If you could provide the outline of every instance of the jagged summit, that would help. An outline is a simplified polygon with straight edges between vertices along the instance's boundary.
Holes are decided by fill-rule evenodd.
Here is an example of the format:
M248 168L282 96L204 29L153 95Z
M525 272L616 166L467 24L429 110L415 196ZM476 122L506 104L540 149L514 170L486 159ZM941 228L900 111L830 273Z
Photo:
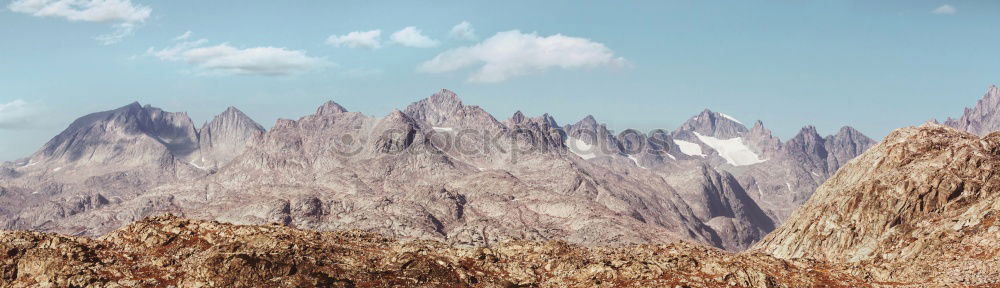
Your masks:
M590 129L592 130L597 128L603 124L598 123L594 116L588 114L585 117L573 124L568 125L568 130L571 134L573 132L570 130L581 129Z
M704 135L726 139L738 137L748 131L746 127L734 118L724 114L706 109L699 114L691 118L681 125L677 130L678 132L682 131L695 132Z
M265 131L263 127L235 107L230 106L222 113L214 117L212 121L205 123L199 131L199 157L190 161L201 167L218 167L227 163L237 156L243 153L248 146L259 142Z
M461 127L493 130L498 129L503 126L492 115L478 106L473 105L469 106L464 105L459 97L454 92L444 89L439 92L434 94L429 97L413 103L407 107L403 112L413 119L430 124L435 127L443 127L452 128Z
M315 115L328 115L340 113L348 112L348 110L331 100L326 102L317 109Z
M991 85L983 96L973 108L965 108L963 115L959 119L948 118L944 123L944 125L969 132L975 134L983 136L995 131L1000 131L1000 89L995 85Z
M524 122L526 118L522 111L518 110L511 116L510 120L512 123L519 124Z

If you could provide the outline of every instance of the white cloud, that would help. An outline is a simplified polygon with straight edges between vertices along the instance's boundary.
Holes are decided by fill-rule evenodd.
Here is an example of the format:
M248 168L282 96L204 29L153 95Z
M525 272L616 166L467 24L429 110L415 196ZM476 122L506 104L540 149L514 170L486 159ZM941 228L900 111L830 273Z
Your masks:
M402 45L411 47L424 48L434 47L440 44L439 42L421 34L421 31L415 27L411 26L395 32L390 36L391 40Z
M99 41L102 45L111 45L117 43L126 38L134 34L134 30L138 27L132 23L119 23L112 26L114 31L108 34L100 35L95 37L95 40Z
M462 22L454 26L449 33L449 37L453 39L472 40L478 39L475 32L470 23L466 21L462 21Z
M187 40L192 36L193 32L189 30L182 34L178 36L173 39L175 41L180 41Z
M35 116L38 111L36 107L20 99L17 99L7 103L0 103L0 129L11 129L24 128L30 125L32 117Z
M957 13L957 9L953 6L949 4L945 4L941 6L940 6L932 11L933 14L946 15L951 15Z
M135 5L129 0L15 0L6 7L11 11L41 17L54 17L63 18L70 21L97 22L116 22L113 26L114 31L108 34L95 37L100 43L108 45L116 43L133 34L134 30L150 16L152 9L146 6Z
M170 47L158 50L151 48L147 49L146 54L164 61L181 61L191 64L207 72L214 72L224 74L259 75L272 76L286 75L302 73L321 69L333 64L323 58L309 57L304 50L289 50L285 48L272 47L234 48L227 43L211 46L202 46L207 42L206 38L193 41L185 41Z
M558 34L541 38L535 33L526 34L516 30L500 32L476 45L450 49L423 63L418 67L418 71L429 73L443 73L475 66L481 67L468 78L469 81L490 83L501 82L513 77L542 72L552 68L574 69L598 67L622 67L628 64L624 58L615 56L611 50L603 44L585 38L571 37Z
M357 48L376 49L381 48L380 38L381 34L381 30L364 31L359 31L351 32L345 35L340 36L334 35L329 36L326 42L327 44L339 47L344 46L352 48Z

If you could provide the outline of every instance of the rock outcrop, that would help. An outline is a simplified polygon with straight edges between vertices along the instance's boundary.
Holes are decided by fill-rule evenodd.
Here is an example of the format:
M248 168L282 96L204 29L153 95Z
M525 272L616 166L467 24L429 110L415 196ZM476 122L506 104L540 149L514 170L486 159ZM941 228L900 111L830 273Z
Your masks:
M983 138L940 125L928 123L921 126L904 128L894 131L882 142L848 163L818 189L815 194L780 227L755 246L755 250L786 259L805 258L844 264L869 281L892 282L932 281L954 285L979 285L1000 283L1000 221L1000 177L996 176L1000 163L1000 133L993 133Z

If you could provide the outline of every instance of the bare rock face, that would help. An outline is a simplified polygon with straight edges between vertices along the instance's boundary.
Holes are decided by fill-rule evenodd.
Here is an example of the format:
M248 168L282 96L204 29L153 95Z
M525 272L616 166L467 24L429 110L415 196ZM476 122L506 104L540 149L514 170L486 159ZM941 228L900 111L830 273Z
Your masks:
M216 116L199 130L200 158L191 160L193 164L198 162L200 167L211 167L215 169L227 163L244 152L247 146L257 144L265 131L265 129L235 107L230 107L221 114Z
M971 108L966 108L962 116L957 119L948 118L944 123L944 125L969 132L977 135L984 136L993 132L1000 131L1000 88L992 84L987 90L985 94L977 103L975 107Z
M748 146L761 155L763 158L768 159L779 157L779 153L781 153L782 145L780 139L772 135L772 133L769 129L765 128L762 121L759 120L755 122L753 127L746 133L745 138Z
M862 134L862 133L849 126L844 126L839 130L837 134L825 137L823 142L825 150L827 154L826 160L827 160L826 168L830 176L842 166L865 151L872 146L876 144L875 141Z
M979 285L1000 282L1000 227L996 221L1000 213L1000 179L995 175L1000 163L1000 134L995 133L983 138L939 125L927 123L921 126L904 128L894 131L883 141L843 167L817 190L813 197L795 212L788 221L757 244L755 249L782 258L806 258L837 262L847 262L864 277L876 281L934 281L951 285Z
M151 162L155 162L164 157L175 158L187 157L197 150L197 133L190 119L184 113L171 113L147 106L143 108L138 102L110 111L96 113L85 116L75 121L64 131L45 144L24 166L42 164L52 165L78 163L89 165L114 165L121 166L144 165Z
M0 195L0 203L10 208L1 210L0 227L57 231L69 233L90 233L113 230L120 221L134 221L155 210L172 211L174 204L169 196L141 200L148 201L130 208L117 210L107 217L116 218L116 222L75 222L65 219L103 209L134 199L156 187L191 180L206 175L234 158L259 139L263 129L237 109L231 108L197 131L186 113L164 111L158 108L133 103L118 109L90 114L80 118L27 159L5 166L3 189L11 192ZM62 221L69 221L64 225L55 224Z
M616 247L583 247L555 241L545 242L513 241L482 248L456 248L434 241L403 242L360 231L314 232L273 225L261 226L243 226L160 216L136 222L96 240L32 232L0 232L0 250L5 254L0 260L0 285L15 287L39 286L78 287L168 287L250 287L257 286L280 287L513 287L719 287L728 286L753 287L864 286L859 279L821 263L776 259L760 254L736 255L686 243Z

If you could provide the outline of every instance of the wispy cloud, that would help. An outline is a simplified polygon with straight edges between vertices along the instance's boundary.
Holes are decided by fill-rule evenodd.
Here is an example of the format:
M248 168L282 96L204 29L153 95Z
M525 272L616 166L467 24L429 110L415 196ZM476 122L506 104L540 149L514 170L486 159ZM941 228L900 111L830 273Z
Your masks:
M381 30L375 29L377 30L365 31L354 31L342 36L332 35L327 38L326 42L327 44L339 47L344 46L352 48L364 48L373 50L376 49L381 48L381 42L380 38L381 34Z
M186 31L186 32L178 36L173 39L175 41L179 41L188 40L192 35L192 31Z
M410 26L393 33L390 37L392 41L408 47L425 48L435 47L440 44L438 41L430 38L422 34L422 31L412 26Z
M468 77L468 81L490 83L501 82L513 77L542 72L553 68L574 69L596 67L623 67L629 63L623 58L615 56L613 52L603 44L585 38L571 37L559 34L543 37L533 33L526 34L516 30L500 32L478 44L448 50L423 63L418 67L418 71L429 73L443 73L476 66L480 68Z
M7 103L0 103L0 129L19 129L26 128L31 126L33 117L37 115L39 109L36 105L30 104L20 99L17 99Z
M14 12L32 15L38 17L57 17L72 21L113 23L113 32L95 37L101 43L107 45L116 43L133 34L135 29L151 15L152 9L146 6L136 5L129 0L15 0L6 7Z
M296 74L318 70L333 65L327 59L308 56L304 50L291 50L284 48L265 46L266 47L237 48L225 43L212 46L203 46L209 41L203 38L197 40L180 42L173 46L157 50L151 47L147 50L146 54L164 61L181 61L191 64L204 71L220 74L254 75L275 76ZM186 37L177 37L176 39L188 39L191 34L185 33Z
M463 20L462 22L452 27L452 28L448 36L453 39L470 40L476 40L477 38L475 31L469 22Z
M952 15L957 13L957 9L953 6L949 4L944 4L931 11L931 13L941 15Z

